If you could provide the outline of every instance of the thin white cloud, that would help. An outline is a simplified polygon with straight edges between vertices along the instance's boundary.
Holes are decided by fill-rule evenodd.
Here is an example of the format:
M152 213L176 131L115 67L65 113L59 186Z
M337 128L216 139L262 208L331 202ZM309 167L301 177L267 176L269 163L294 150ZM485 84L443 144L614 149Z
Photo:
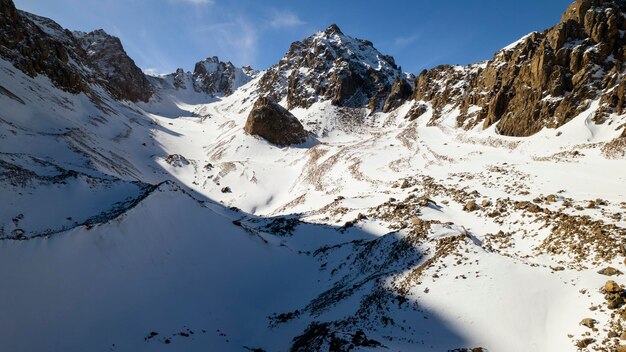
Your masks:
M221 60L230 60L240 65L253 65L256 63L258 44L258 30L248 19L241 17L229 22L198 26L195 31L198 34L202 33L202 35L194 35L193 38L197 43L198 47L204 48L211 55L219 54ZM205 34L210 32L210 36Z
M420 37L420 33L415 33L409 36L398 37L393 40L393 45L397 48L404 48L412 44Z
M282 28L286 28L295 27L306 23L300 19L298 15L290 11L283 10L281 11L277 10L273 12L272 17L269 22L271 26L276 29Z
M179 3L185 3L195 5L210 5L214 4L214 0L169 0L170 2Z

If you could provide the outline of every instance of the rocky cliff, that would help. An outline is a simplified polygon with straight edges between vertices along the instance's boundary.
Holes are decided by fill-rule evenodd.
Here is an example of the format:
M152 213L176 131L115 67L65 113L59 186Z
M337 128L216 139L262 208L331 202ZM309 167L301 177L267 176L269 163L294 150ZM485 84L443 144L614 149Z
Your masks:
M193 72L187 72L180 68L174 73L158 77L152 77L153 81L159 86L179 90L190 90L197 93L204 93L211 97L231 95L236 89L252 80L259 73L248 66L240 67L236 67L229 61L220 61L218 57L214 56L196 63Z
M89 33L73 32L68 31L52 20L25 12L17 10L11 0L0 0L0 56L11 62L21 70L31 76L42 74L48 77L60 88L72 93L91 93L91 84L101 84L117 99L135 101L147 101L152 94L152 88L144 75L124 50L118 38L111 36L100 30Z
M201 91L213 96L221 94L225 95L229 95L240 86L250 81L256 72L248 66L240 68L235 67L230 61L226 62L222 62L215 56L196 63L193 74L194 82L194 87L197 91Z
M80 54L77 50L71 34L52 21L38 16L30 15L16 9L12 1L8 0L0 0L0 56L11 62L22 71L31 76L42 74L48 76L58 87L73 93L84 92L89 90L87 81L84 76L85 72L76 62L81 62Z
M95 68L100 73L101 83L108 88L111 93L118 99L134 101L148 101L153 92L153 88L148 80L143 73L125 51L119 39L106 33L104 30L100 29L89 33L79 32L72 33L78 40L80 45L85 52L85 56L90 66Z
M343 34L337 25L331 25L325 30L298 42L292 43L288 51L278 64L272 66L262 78L260 83L263 92L278 100L286 98L289 109L297 107L307 108L317 101L329 100L335 105L349 107L367 107L373 111L382 109L395 81L404 81L404 76L392 57L382 54L367 40L356 39ZM408 83L403 83L402 92L411 87ZM398 105L390 102L387 108ZM401 95L395 94L394 101Z
M545 127L553 128L561 126L588 108L592 101L599 99L600 106L595 115L596 122L601 123L612 113L624 113L625 103L624 93L626 86L624 75L626 16L626 2L619 0L577 0L566 11L557 25L540 33L534 32L495 54L489 62L463 67L439 66L427 71L423 71L415 81L414 99L432 103L434 121L442 116L444 108L457 108L461 111L457 121L458 127L471 128L481 123L484 129L496 123L498 133L513 136L530 136Z

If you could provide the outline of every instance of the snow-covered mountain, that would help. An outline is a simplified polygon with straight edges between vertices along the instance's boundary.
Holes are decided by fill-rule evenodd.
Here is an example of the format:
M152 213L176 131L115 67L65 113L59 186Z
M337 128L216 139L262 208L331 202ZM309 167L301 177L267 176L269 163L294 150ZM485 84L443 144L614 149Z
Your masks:
M562 23L543 33L534 33L495 54L492 60L466 67L438 66L414 79L370 43L343 34L336 25L292 45L282 61L263 72L237 67L214 57L199 62L193 71L155 77L144 75L125 54L122 43L102 31L83 33L67 31L51 20L17 10L10 0L0 1L0 211L0 351L159 351L173 350L196 351L515 351L626 350L625 306L626 172L626 117L622 90L625 10L622 1L578 0L567 9ZM523 99L529 116L518 112Z
M258 76L259 72L248 66L239 68L234 66L231 62L223 62L214 56L196 63L193 72L188 72L181 68L177 69L175 73L158 76L147 76L156 91L148 108L151 112L168 115L174 117L181 115L183 110L189 112L185 107L193 109L192 105L218 101L222 98L230 95L239 88Z
M365 106L374 111L380 110L385 102L395 81L405 80L404 75L391 56L381 54L370 41L354 38L343 34L337 25L333 24L324 31L316 33L300 42L293 42L288 51L278 64L270 68L263 76L260 83L262 92L279 101L286 98L287 107L291 109L296 107L307 108L316 102L327 100L338 106L359 107Z
M73 32L74 37L78 39L80 45L85 51L88 62L101 74L102 81L102 85L108 88L115 98L133 101L148 101L152 95L154 90L147 78L130 57L125 52L119 39L108 34L102 30L97 30L89 33L79 32Z
M211 97L218 96L227 96L231 94L238 88L252 80L259 73L249 67L237 68L230 62L222 62L216 56L197 62L193 72L186 72L182 69L178 69L175 73L157 77L151 77L154 83L162 89L187 90L192 90L197 93L203 93Z

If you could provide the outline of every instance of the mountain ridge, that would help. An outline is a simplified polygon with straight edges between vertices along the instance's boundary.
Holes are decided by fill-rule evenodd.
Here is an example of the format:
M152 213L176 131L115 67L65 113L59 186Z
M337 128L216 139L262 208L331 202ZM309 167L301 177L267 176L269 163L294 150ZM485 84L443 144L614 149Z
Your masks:
M391 56L381 54L369 41L346 36L336 24L292 44L280 62L263 72L259 84L261 94L268 95L278 102L284 100L288 109L309 107L315 102L329 100L333 105L351 108L364 107L372 111L390 112L411 99L420 102L409 113L408 118L414 118L425 112L423 102L432 105L434 123L447 103L460 110L456 125L461 128L473 128L480 125L485 129L495 124L501 134L515 136L529 136L542 129L559 127L587 108L591 100L599 97L601 101L595 119L600 123L613 114L621 114L626 106L624 72L624 3L617 0L576 0L563 14L560 23L542 32L531 33L512 45L499 51L485 64L472 64L459 69L444 64L425 71L413 79L402 72ZM226 96L259 74L248 67L238 68L213 56L196 63L192 74L179 69L173 74L150 78L142 73L125 53L119 40L99 30L86 34L77 33L68 37L68 32L52 21L17 11L10 1L4 0L3 11L17 23L32 20L51 29L35 35L60 44L63 49L57 49L61 58L54 72L43 72L71 92L89 91L89 84L98 81L117 99L147 102L162 85L171 86L175 89L192 89L209 97ZM62 63L68 52L71 57L85 57L85 65L98 70L100 78L91 76L83 69ZM37 63L46 58L45 52L20 66L31 75L42 70ZM102 45L109 42L108 59L93 50L98 39ZM59 44L44 44L48 47Z
M97 31L81 44L80 36L36 15L7 11L0 8L0 32L9 47L0 46L0 221L0 345L8 350L121 351L319 351L394 350L551 352L555 351L624 349L626 294L624 288L626 223L626 143L625 114L615 105L603 122L595 116L605 103L599 94L572 110L571 120L520 138L504 135L507 112L525 101L558 106L574 92L562 60L576 61L581 81L593 83L576 97L599 91L609 73L583 63L587 51L609 13L575 9L565 21L590 18L550 37L537 32L505 48L491 61L465 66L440 66L413 80L369 42L344 35L336 25L294 44L294 48L269 76L210 56L189 70L147 79L154 90L148 100L129 100L142 77L114 83L131 66L115 67L124 47ZM70 86L58 72L66 68L83 86ZM496 117L488 127L478 117L483 109ZM536 84L536 96L521 92L521 83ZM66 50L67 60L56 56L52 50ZM574 34L588 40L572 46ZM590 50L587 63L598 64ZM551 40L562 48L553 54Z
M540 33L534 32L524 37L513 45L499 51L485 65L475 64L458 69L443 65L422 72L416 80L414 100L432 103L434 111L433 121L438 119L445 105L451 104L461 112L457 120L457 127L473 128L481 124L485 129L495 124L501 134L513 136L529 136L546 127L553 128L561 126L589 107L591 101L600 98L600 108L595 115L595 120L600 123L613 113L620 115L624 110L624 84L624 50L626 43L624 36L626 3L619 1L576 0L564 13L560 23ZM442 86L447 87L443 93L436 93Z

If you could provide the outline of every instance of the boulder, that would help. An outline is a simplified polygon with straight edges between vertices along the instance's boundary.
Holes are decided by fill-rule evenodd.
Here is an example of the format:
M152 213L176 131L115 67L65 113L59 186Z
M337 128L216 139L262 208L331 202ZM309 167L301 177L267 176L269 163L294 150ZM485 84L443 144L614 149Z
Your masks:
M606 282L604 286L604 289L606 293L618 293L622 292L622 288L616 282L612 280L610 280Z
M610 276L618 275L622 275L623 273L615 268L608 266L608 267L601 269L598 273L603 275Z
M596 320L591 318L584 318L580 323L580 325L582 325L591 329L593 329L595 326Z
M245 132L251 135L258 136L273 144L280 145L286 145L299 144L305 142L309 135L297 118L269 97L260 97L255 103L249 115L244 128Z
M168 155L168 156L165 160L167 163L175 167L181 167L189 165L191 163L185 157L179 154L170 154L172 155Z
M468 212L471 212L479 209L478 205L477 205L476 201L472 200L469 200L464 207L464 210Z

